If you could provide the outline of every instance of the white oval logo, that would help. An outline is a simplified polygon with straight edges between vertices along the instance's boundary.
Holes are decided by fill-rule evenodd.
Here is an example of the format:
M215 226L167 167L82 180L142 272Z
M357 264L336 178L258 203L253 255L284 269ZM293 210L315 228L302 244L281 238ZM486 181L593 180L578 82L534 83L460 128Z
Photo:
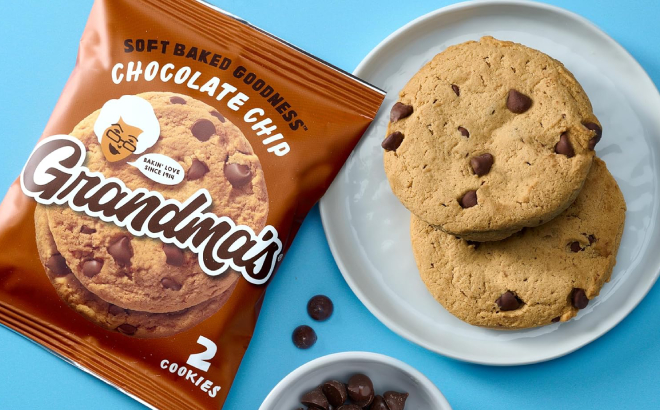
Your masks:
M150 153L140 157L134 162L130 162L127 164L137 168L147 177L158 183L166 185L176 185L183 181L185 174L183 167L175 160L165 155L154 153Z

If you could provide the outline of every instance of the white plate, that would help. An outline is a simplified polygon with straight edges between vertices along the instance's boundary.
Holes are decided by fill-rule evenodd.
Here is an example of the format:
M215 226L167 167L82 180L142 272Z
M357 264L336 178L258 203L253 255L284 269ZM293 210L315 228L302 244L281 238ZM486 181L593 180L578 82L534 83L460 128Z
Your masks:
M314 360L305 364L292 372L277 384L262 403L259 410L286 410L301 407L299 400L302 395L328 380L334 379L346 382L354 373L364 373L372 379L376 393L381 395L386 391L391 390L410 393L405 405L406 410L451 410L450 406L443 395L431 381L414 368L396 359L380 354L365 352L346 352L328 355Z
M341 272L351 288L370 311L394 332L428 349L460 360L493 365L514 365L538 362L562 356L598 338L622 320L641 300L653 285L660 270L660 252L648 251L650 245L660 243L660 232L655 230L659 200L657 158L660 129L660 97L653 83L641 67L621 46L586 19L560 8L526 1L489 1L463 3L441 9L414 20L388 37L365 58L355 71L356 75L389 92L376 119L353 153L321 202L321 215L329 245ZM420 280L413 256L409 236L409 214L392 193L383 171L381 142L384 137L390 108L396 99L398 92L422 65L450 45L477 39L484 35L519 42L542 51L560 60L573 72L591 98L595 113L603 125L604 135L596 150L620 185L628 205L625 229L612 279L577 317L569 322L524 331L496 331L471 326L455 318L433 299Z

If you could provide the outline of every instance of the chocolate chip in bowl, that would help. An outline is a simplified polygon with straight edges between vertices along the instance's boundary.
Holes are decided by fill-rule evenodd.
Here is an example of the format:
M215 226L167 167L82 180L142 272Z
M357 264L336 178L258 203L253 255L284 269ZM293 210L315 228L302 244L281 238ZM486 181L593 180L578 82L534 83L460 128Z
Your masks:
M321 357L305 364L292 372L277 384L263 402L258 410L366 410L451 410L450 405L435 385L417 370L398 360L384 355L367 352L344 352Z

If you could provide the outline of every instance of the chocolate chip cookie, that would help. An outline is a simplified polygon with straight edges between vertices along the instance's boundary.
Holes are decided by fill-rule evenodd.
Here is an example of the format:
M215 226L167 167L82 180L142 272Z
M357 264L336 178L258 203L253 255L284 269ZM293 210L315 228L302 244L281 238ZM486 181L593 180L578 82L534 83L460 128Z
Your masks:
M176 312L166 313L149 313L125 309L107 302L90 292L78 281L69 268L64 258L58 250L49 229L47 218L46 208L39 206L35 212L35 230L39 232L37 244L40 258L44 266L48 277L61 299L77 312L90 321L108 330L139 338L158 338L170 336L193 327L218 311L230 297L237 282L220 295L194 306ZM238 276L235 272L230 274Z
M183 202L202 188L208 190L213 201L209 211L219 216L227 216L237 224L250 227L257 233L265 226L268 212L268 197L262 167L250 144L239 129L209 105L184 95L161 92L152 92L137 95L150 103L160 126L160 136L152 147L145 150L143 154L158 153L173 158L182 166L186 174L183 182L174 186L159 184L148 178L137 168L128 164L136 155L114 162L106 161L93 127L100 111L94 112L77 125L71 135L81 140L87 149L86 167L103 175L120 179L130 189L144 188L161 193L164 198ZM58 250L77 279L86 289L107 302L125 309L154 313L174 312L193 307L212 298L217 298L234 286L239 274L227 273L212 277L203 272L195 254L147 237L134 237L124 229L74 211L67 207L49 206L47 210L49 227Z
M573 202L585 181L594 157L594 147L601 137L602 130L583 89L570 72L559 62L540 52L518 44L485 37L478 42L472 41L450 47L436 56L415 75L400 93L398 102L392 107L387 135L383 142L385 170L393 192L411 212L422 220L447 232L472 241L491 241L503 239L525 227L539 226L557 216Z
M604 283L608 281L616 261L616 256L624 225L626 206L620 189L602 161L596 158L583 188L575 202L557 218L541 226L524 230L502 241L480 243L467 241L438 230L413 215L411 222L411 235L414 253L422 279L431 293L450 313L473 325L509 329L534 327L571 319L597 295Z

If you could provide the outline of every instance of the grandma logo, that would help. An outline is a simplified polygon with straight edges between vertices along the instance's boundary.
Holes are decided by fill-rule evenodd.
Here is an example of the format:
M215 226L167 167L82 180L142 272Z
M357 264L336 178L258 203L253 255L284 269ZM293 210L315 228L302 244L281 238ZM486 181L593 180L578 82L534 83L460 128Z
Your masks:
M207 189L200 189L183 203L172 199L166 199L158 192L140 188L131 191L120 179L106 177L83 166L86 150L81 140L65 135L57 135L45 139L38 144L28 160L20 176L21 188L26 195L45 205L66 205L74 210L127 229L133 236L147 236L184 249L189 249L197 254L200 266L207 275L216 276L232 269L242 274L245 279L254 284L263 284L269 279L282 252L282 245L274 226L266 226L258 235L249 227L235 224L233 220L225 216L220 217L210 212L204 212L213 202Z

